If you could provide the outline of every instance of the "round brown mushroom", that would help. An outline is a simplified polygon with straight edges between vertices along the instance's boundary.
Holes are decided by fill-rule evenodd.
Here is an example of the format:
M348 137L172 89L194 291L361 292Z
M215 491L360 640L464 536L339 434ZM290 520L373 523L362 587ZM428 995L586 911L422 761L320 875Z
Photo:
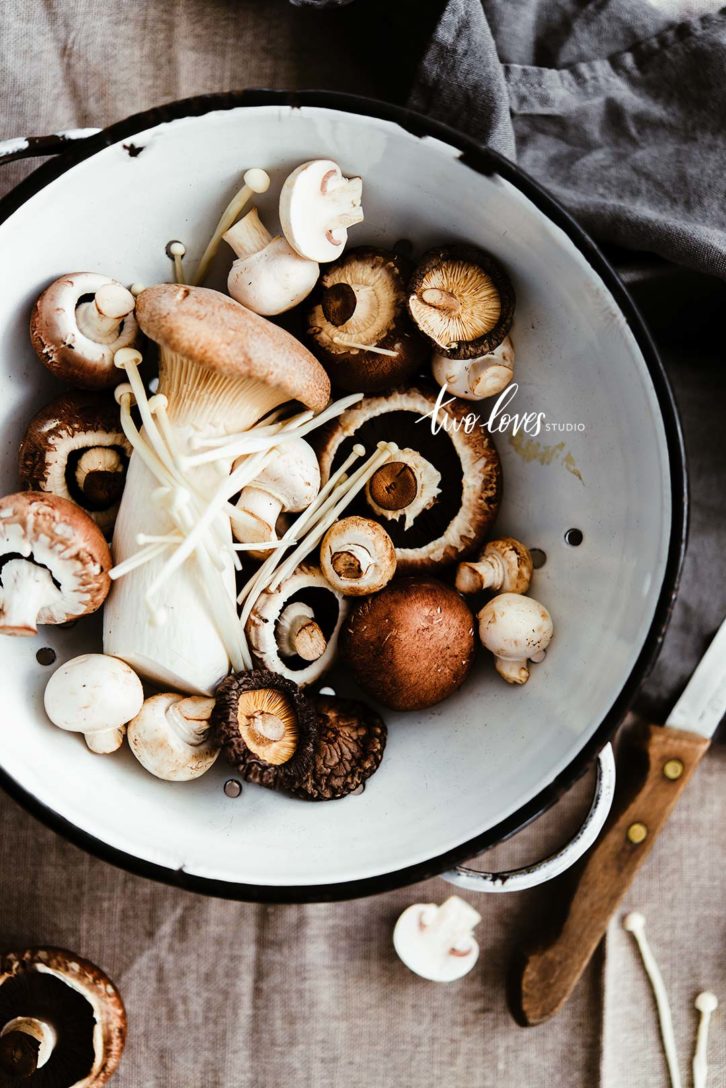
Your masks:
M507 273L498 260L485 251L469 244L431 249L416 266L409 285L408 307L413 320L420 331L431 342L438 354L459 359L467 359L493 352L504 339L511 328L515 305L514 289Z
M342 798L359 789L378 768L383 757L387 736L387 730L383 719L364 702L319 694L313 700L319 721L315 755L309 772L295 794L307 800L322 801Z
M109 570L112 562L108 545L98 527L84 511L74 503L55 495L41 492L21 492L0 499L0 635L35 635L39 624L59 624L97 610L106 598L110 587Z
M126 1039L127 1019L121 996L112 981L94 964L66 950L57 948L33 948L0 956L0 1088L43 1086L100 1088L113 1076L120 1062Z
M71 391L60 396L35 415L28 426L19 450L19 475L24 486L31 490L49 492L75 502L87 512L106 535L111 534L122 495L131 448L121 428L118 405L113 397L106 394L83 391Z
M379 392L407 382L422 366L430 354L427 343L418 333L407 312L404 263L396 253L370 247L360 247L351 250L325 270L320 280L314 303L308 315L308 332L313 350L325 367L333 383L343 390L354 392Z
M396 580L380 592L356 603L344 628L341 643L342 654L358 684L377 701L394 710L412 710L426 708L444 700L461 686L472 667L475 647L474 619L465 602L454 589L432 578L420 576Z
M483 425L465 429L464 422L472 406L455 398L448 398L437 408L436 394L424 388L413 388L386 396L366 397L320 431L317 441L323 482L335 471L357 442L373 449L379 441L395 441L401 448L399 454L379 470L371 479L364 492L350 504L349 513L372 518L383 525L395 546L399 574L437 569L469 554L482 544L498 512L501 486L501 472L498 454Z

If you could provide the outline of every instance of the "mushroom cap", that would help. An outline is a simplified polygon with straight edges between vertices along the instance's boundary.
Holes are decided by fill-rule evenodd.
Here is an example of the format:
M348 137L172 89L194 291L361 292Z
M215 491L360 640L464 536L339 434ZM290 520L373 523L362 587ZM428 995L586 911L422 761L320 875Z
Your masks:
M156 777L168 781L188 781L198 778L208 770L216 760L219 753L218 745L207 738L191 744L174 726L173 709L183 704L189 714L194 714L194 721L199 723L199 731L203 736L204 728L203 723L208 721L210 699L206 697L181 695L176 693L161 693L147 698L128 726L127 737L131 751L144 768Z
M349 665L358 684L369 694L384 705L396 710L422 709L444 700L462 685L472 666L475 646L473 617L463 599L450 587L432 578L418 576L395 580L380 592L356 603L344 628L341 643L342 656Z
M359 788L379 767L383 757L387 736L386 726L382 718L366 704L360 701L317 694L312 700L319 719L314 758L308 774L295 794L307 800L323 801L342 798Z
M389 535L378 522L357 516L350 516L335 522L326 533L320 544L320 561L322 573L334 589L348 596L361 596L376 592L384 587L394 576L396 568L396 553ZM341 553L349 558L352 569L346 569L346 564L337 563L336 559ZM358 556L370 557L370 565L362 569Z
M347 227L363 219L361 204L362 180L358 178L344 178L340 167L334 160L317 159L302 163L286 178L280 194L279 214L282 230L288 242L302 256L321 263L331 261L340 255L347 240Z
M330 383L324 370L311 353L290 334L220 292L200 287L162 284L145 289L137 298L137 318L142 331L163 348L187 358L197 365L240 380L253 380L282 390L290 400L297 400L317 413L327 406L330 396Z
M507 592L499 594L490 600L478 613L479 633L482 644L497 657L506 660L529 660L546 650L553 636L553 622L550 614L544 606L532 598L516 593Z
M388 395L366 397L318 432L315 439L324 484L357 442L372 450L379 441L395 441L399 446L415 449L439 472L442 483L441 494L406 527L404 518L383 522L395 546L399 573L437 569L469 554L482 544L497 514L501 489L501 466L494 443L483 426L474 426L467 434L463 423L471 412L471 405L455 398L446 398L438 411L435 435L428 419L436 409L436 392L422 387L398 391ZM349 507L349 513L380 519L362 494Z
M112 530L122 493L131 447L121 428L118 404L110 394L75 390L64 393L40 410L29 423L19 449L19 473L22 484L31 490L49 492L79 503L107 535ZM92 466L85 478L83 488L78 484L78 474L85 466L81 463L84 453L101 448L115 453L119 468L112 472L105 472Z
M431 350L411 320L407 310L406 263L394 252L372 247L358 247L348 251L323 272L307 319L309 342L325 367L334 385L346 391L371 393L383 391L408 382L426 360ZM348 346L342 339L395 352L395 356Z
M112 387L124 380L124 375L114 367L114 355L117 350L134 345L138 337L138 328L133 313L128 314L123 320L118 336L111 343L98 343L82 333L78 327L75 314L76 307L88 296L94 296L99 289L108 285L123 287L110 277L91 272L75 272L63 276L48 286L35 303L30 317L30 333L31 341L40 361L59 378L81 388L96 389Z
M61 729L89 734L119 729L137 715L144 701L143 687L136 673L121 659L102 654L85 654L67 661L53 673L45 689L44 702L46 712L53 723Z
M408 968L422 977L434 982L452 982L462 977L472 969L479 957L479 947L473 935L473 928L482 918L468 903L456 896L452 896L442 905L416 903L407 908L399 917L394 928L393 941L397 955Z
M57 1042L45 1065L34 1075L13 1083L50 1085L100 1088L112 1077L120 1062L126 1040L127 1020L122 998L112 981L93 963L65 949L47 947L7 953L0 957L0 1028L18 1015L48 1019L56 1030Z
M450 358L445 355L434 353L431 364L432 374L436 382L454 395L463 399L475 401L482 400L502 392L513 379L514 374L515 354L514 345L510 336L506 336L493 351L467 360Z
M82 509L71 501L49 493L30 491L17 493L0 499L0 565L4 557L27 559L47 568L55 582L58 592L57 599L40 610L37 619L40 624L58 624L97 610L106 598L110 587L109 570L112 564L111 553L100 529ZM2 610L2 588L0 584L0 614Z
M316 454L309 442L302 438L294 438L279 447L277 456L273 457L265 466L262 471L248 486L261 489L272 495L280 501L284 510L296 512L306 509L315 499L320 489L320 470Z

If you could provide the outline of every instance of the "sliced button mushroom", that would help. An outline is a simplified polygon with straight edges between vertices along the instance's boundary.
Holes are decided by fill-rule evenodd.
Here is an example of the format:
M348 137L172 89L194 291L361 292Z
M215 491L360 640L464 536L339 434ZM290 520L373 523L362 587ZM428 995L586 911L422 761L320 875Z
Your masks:
M49 492L74 501L87 512L106 535L112 531L124 486L131 448L121 428L118 407L113 397L93 392L72 391L59 397L40 411L31 421L22 440L19 453L19 472L22 483L31 490Z
M67 731L83 733L87 744L91 751L101 754L113 753L122 745L127 723L139 712L144 700L143 688L138 677L124 661L101 654L85 654L68 661L54 672L45 688L44 703L47 715L56 726Z
M424 363L429 353L428 345L415 328L407 312L404 261L393 252L369 247L360 247L350 251L323 272L315 302L308 314L308 335L314 351L326 368L333 383L342 389L355 392L379 392L407 382Z
M364 214L361 205L362 181L361 177L345 178L338 164L331 160L320 159L303 163L288 176L282 188L279 205L280 222L286 239L296 252L307 259L318 262L329 262L340 256L347 240L347 229L363 220Z
M298 512L307 508L315 500L320 488L320 471L316 455L310 444L300 437L284 444L252 483L243 489L236 504L239 513L233 517L232 524L234 536L243 543L273 542L277 539L275 529L277 520L281 512Z
M314 696L313 703L318 716L318 733L313 761L309 773L295 794L307 800L321 801L339 799L359 790L379 767L383 757L387 736L387 729L381 717L363 702L321 695Z
M100 1088L113 1076L120 1062L126 1040L127 1020L121 996L112 981L95 965L71 952L57 948L31 948L18 953L12 952L0 956L0 1083L4 1086L56 1086L62 1088Z
M39 492L23 492L0 499L0 634L28 636L36 634L38 624L59 624L97 610L108 594L110 583L108 572L111 566L111 554L102 533L90 517L74 503L55 495Z
M316 441L323 483L337 470L357 442L371 449L380 441L395 441L403 449L372 478L366 490L350 504L349 512L382 522L395 546L399 573L437 569L467 555L482 544L498 511L501 479L500 461L493 443L484 427L465 427L471 406L453 397L438 405L432 391L413 388L384 396L364 398L320 431Z
M237 255L229 274L227 284L230 295L240 303L257 314L268 316L280 314L296 306L306 298L317 284L320 265L299 255L282 236L272 236L260 220L257 210L253 209L222 236Z
M478 612L479 634L482 645L494 655L496 671L510 684L525 684L529 678L528 661L541 662L553 636L553 623L549 611L539 602L516 593L502 593L492 599Z
M361 596L381 590L393 577L396 569L395 550L388 534L377 522L356 516L351 516L334 523L324 536L320 548L320 561L322 573L333 588L346 596Z
M487 589L522 594L527 592L531 583L533 568L531 555L527 547L514 538L506 537L487 544L478 560L472 560L459 564L456 575L456 589L463 593L472 594Z
M440 906L433 904L413 904L401 914L394 929L393 942L397 955L410 970L427 980L439 982L452 982L466 975L476 964L479 954L479 947L472 932L482 919L479 913L458 896L451 896Z
M347 605L341 592L336 590L317 568L303 567L284 580L275 590L268 589L261 593L246 624L246 632L255 658L261 666L294 681L301 687L307 686L322 676L332 664L335 658L340 630L347 614Z
M494 352L510 330L515 306L514 290L508 275L497 259L475 246L461 245L434 249L428 252L415 268L409 287L409 310L416 325L431 342L439 354L458 359L468 359Z
M515 356L512 340L507 336L492 352L469 359L455 359L439 354L434 354L432 361L432 373L436 382L450 393L463 399L475 401L482 400L502 392L513 381Z
M226 678L218 687L212 721L214 735L226 757L246 781L287 792L296 792L306 780L312 766L318 731L318 719L314 707L293 681L267 670L256 670Z
M33 308L30 324L31 341L41 362L59 378L81 388L97 389L115 386L123 378L114 367L114 355L117 350L134 345L138 337L138 330L134 314L135 297L119 283L98 273L80 272L66 275L51 284L41 295Z
M144 768L156 777L168 781L189 781L199 777L211 768L219 753L219 746L209 738L210 721L215 699L201 696L184 696L174 693L163 693L149 697L128 725L128 741L132 752Z

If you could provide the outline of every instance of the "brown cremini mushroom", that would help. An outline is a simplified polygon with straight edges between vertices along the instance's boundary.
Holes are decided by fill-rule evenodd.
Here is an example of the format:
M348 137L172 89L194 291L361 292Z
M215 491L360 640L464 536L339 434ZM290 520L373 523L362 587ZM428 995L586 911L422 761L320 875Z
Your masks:
M341 643L342 656L350 667L357 683L370 695L384 705L396 710L422 709L444 700L461 686L472 667L475 646L473 617L465 602L453 589L434 579L420 576L396 580L380 592L356 603L344 628Z
M19 473L22 483L30 490L49 492L74 501L86 511L107 535L111 533L122 495L131 448L121 428L118 406L112 396L95 392L71 391L58 397L33 417L22 440L19 453Z
M487 589L515 593L526 593L530 586L533 569L531 554L525 545L510 536L488 542L478 560L469 560L458 565L456 576L456 589L462 593L471 594Z
M55 495L41 492L22 492L0 499L0 635L35 635L39 624L59 624L97 610L103 602L109 590L110 550L100 530L87 514L74 503Z
M433 345L438 354L458 359L467 359L493 352L506 336L512 324L515 304L514 290L508 275L499 261L490 254L472 245L457 245L430 250L418 263L410 280L408 304L413 321Z
M385 723L379 715L363 702L322 695L313 697L313 703L318 716L318 735L315 746L315 753L309 772L295 794L307 800L323 801L342 798L360 788L377 771L383 757L387 735Z
M66 950L48 947L0 955L0 1088L17 1088L21 1085L55 1088L100 1088L115 1074L124 1049L127 1027L126 1014L120 994L111 980L94 964Z
M323 537L320 547L320 561L322 573L333 588L346 596L360 596L379 591L393 578L396 568L396 553L389 535L377 522L356 516L341 519L333 524Z
M90 271L66 274L54 282L40 295L33 308L30 323L31 341L41 362L59 378L81 388L96 389L111 387L123 380L113 363L115 351L136 343L139 331L133 314L135 298L124 286L105 276Z
M307 319L311 347L325 367L334 385L351 392L379 392L407 382L423 364L429 355L429 347L412 323L406 308L406 287L403 261L395 253L370 247L360 247L350 251L324 271Z

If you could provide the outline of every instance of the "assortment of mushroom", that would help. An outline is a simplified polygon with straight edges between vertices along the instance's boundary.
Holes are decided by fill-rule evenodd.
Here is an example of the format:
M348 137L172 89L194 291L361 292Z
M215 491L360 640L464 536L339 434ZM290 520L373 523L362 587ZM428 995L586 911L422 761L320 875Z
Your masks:
M387 728L377 711L360 701L315 691L335 661L343 662L360 688L382 706L399 711L429 708L461 687L475 662L476 632L508 683L525 683L529 661L540 661L553 634L550 613L527 595L533 566L527 548L515 539L488 540L502 495L500 458L484 425L470 426L472 402L500 392L512 378L514 289L498 259L473 245L444 245L414 261L407 246L346 248L348 231L363 220L362 182L329 159L301 163L282 183L278 206L279 229L249 201L267 192L273 179L261 168L246 170L243 187L229 201L191 279L185 270L186 246L176 239L166 246L177 282L132 288L97 273L69 273L47 286L32 309L30 339L43 365L71 386L31 419L20 447L20 480L28 490L0 500L0 633L34 634L38 623L63 623L104 606L104 651L64 661L44 693L48 718L61 729L82 733L91 752L109 754L125 743L147 772L167 781L190 781L209 770L221 750L243 779L310 800L332 800L360 790L382 761ZM225 294L201 285L224 240L234 253ZM158 353L158 380L145 359Z

